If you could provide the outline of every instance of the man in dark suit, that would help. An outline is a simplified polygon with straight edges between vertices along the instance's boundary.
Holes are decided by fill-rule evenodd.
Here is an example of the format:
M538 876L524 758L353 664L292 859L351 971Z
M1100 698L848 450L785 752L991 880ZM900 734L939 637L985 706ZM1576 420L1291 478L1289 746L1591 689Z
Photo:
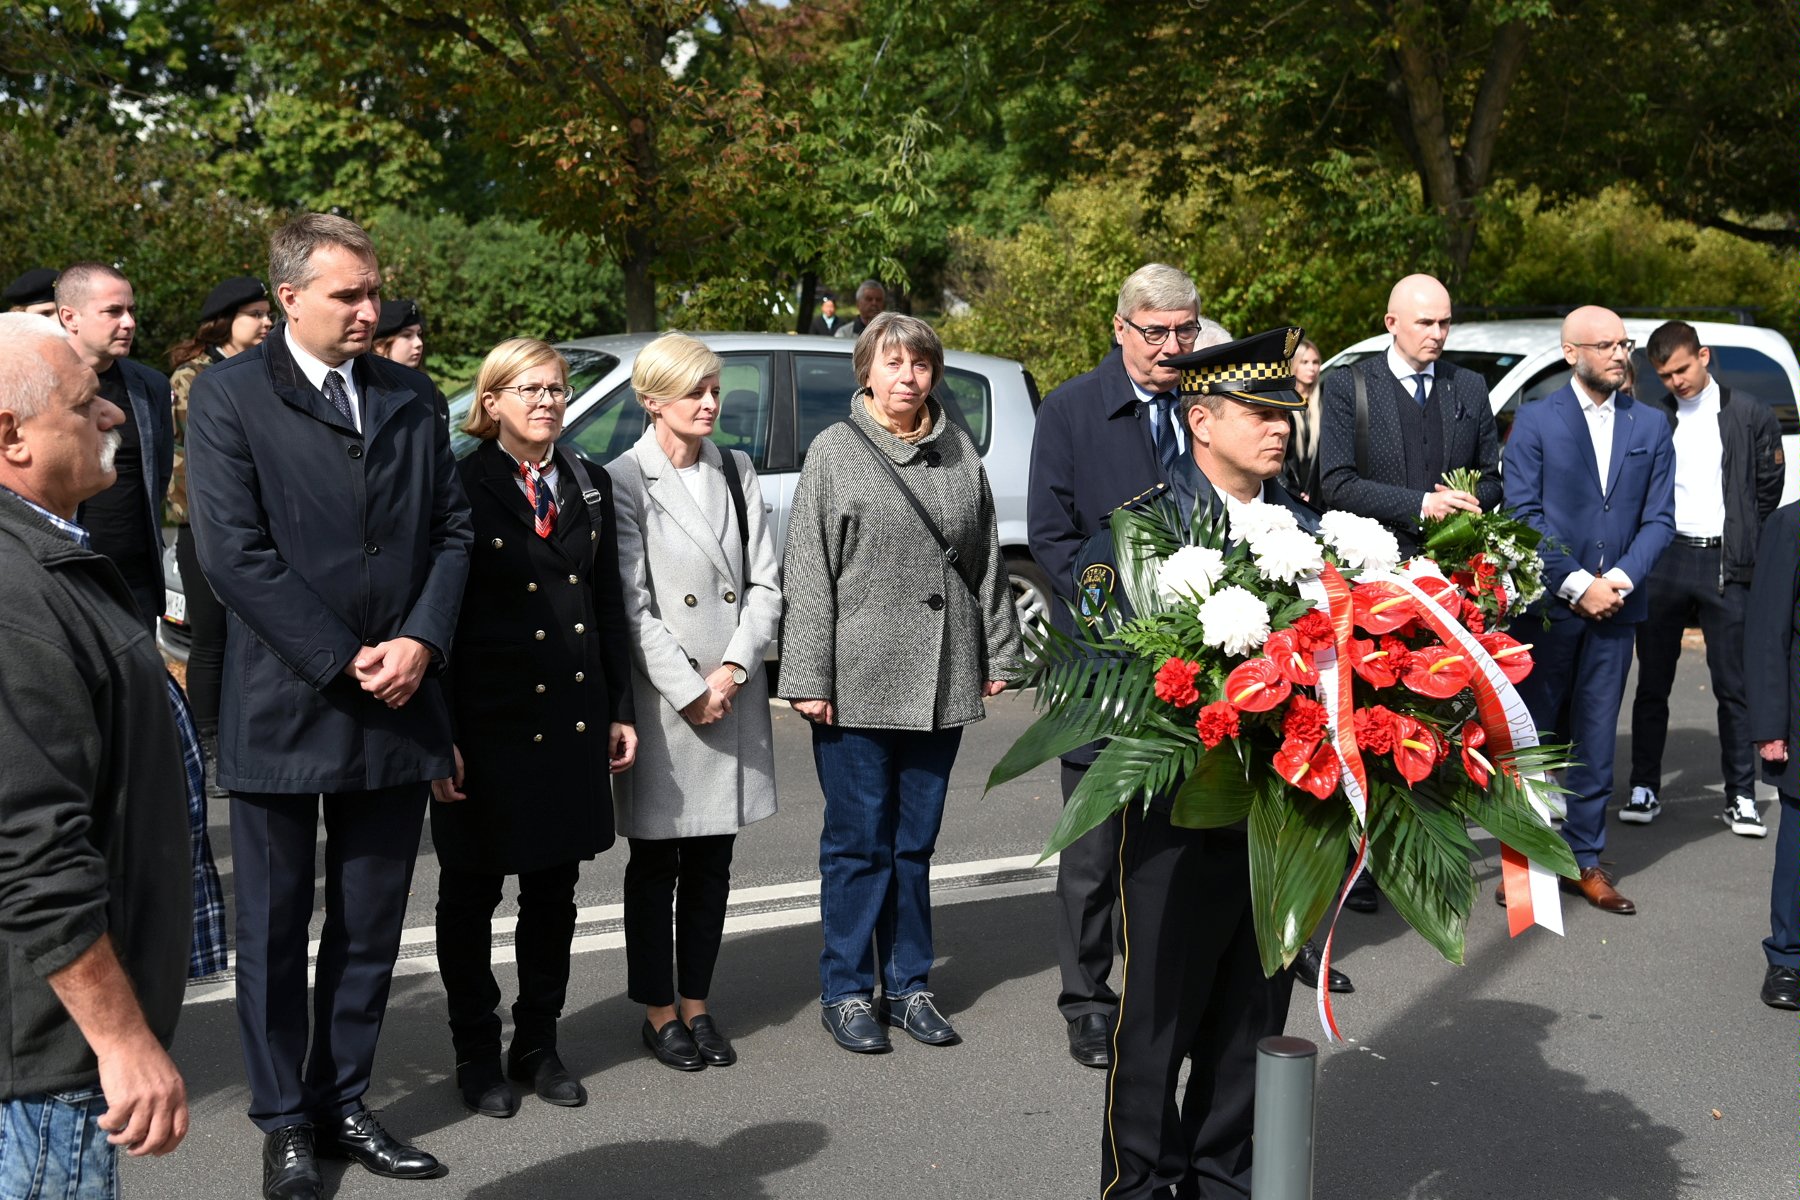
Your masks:
M1778 789L1780 814L1771 891L1770 935L1763 943L1767 965L1760 999L1771 1008L1800 1009L1800 847L1800 502L1778 507L1764 525L1758 549L1756 574L1751 587L1744 648L1744 671L1748 703L1747 732L1763 764L1764 778Z
M1318 466L1321 495L1312 499L1327 509L1343 509L1378 520L1394 532L1404 553L1416 550L1426 519L1493 508L1501 502L1502 487L1498 472L1499 442L1484 380L1441 358L1451 319L1451 300L1443 285L1429 275L1410 275L1393 286L1384 323L1393 340L1385 354L1329 373L1325 378ZM1446 471L1477 468L1482 477L1474 493L1453 489L1440 482Z
M844 319L838 316L835 298L831 293L823 293L820 299L820 312L814 315L809 330L809 334L823 336L836 336L839 329L845 324Z
M422 1177L439 1173L437 1160L387 1134L363 1106L402 925L430 780L453 774L447 703L435 678L450 648L467 573L471 539L469 511L450 449L448 419L427 376L368 352L378 317L380 271L367 233L340 217L306 213L278 230L271 241L271 281L287 324L260 346L207 369L193 385L188 445L193 523L201 565L229 614L224 677L242 682L222 696L219 780L231 793L237 917L237 1011L255 1124L265 1132L263 1195L278 1200L319 1196L315 1151L350 1157L378 1175ZM307 950L321 796L325 829L325 902L309 1053Z
M834 329L833 336L852 339L859 338L872 320L886 309L887 296L884 285L880 281L871 278L863 281L855 291L856 318L847 322L839 322Z
M1201 334L1198 291L1187 274L1164 264L1150 264L1131 274L1121 289L1113 322L1115 346L1094 370L1066 382L1044 399L1035 429L1028 500L1028 534L1031 553L1061 599L1073 604L1080 588L1075 569L1079 550L1112 510L1169 478L1169 470L1186 449L1177 411L1178 372L1165 361L1192 349ZM1071 1056L1085 1065L1104 1068L1111 1060L1109 1036L1119 999L1107 981L1113 963L1118 821L1097 828L1064 850L1059 858L1057 948L1062 984L1058 1005L1067 1023ZM1063 757L1061 785L1065 803L1098 753L1097 743ZM1052 604L1052 624L1068 633L1074 628L1067 604Z
M89 262L66 267L56 282L57 314L79 356L99 377L100 393L127 416L117 431L123 441L114 462L118 477L112 486L83 503L78 519L90 531L95 551L111 559L124 577L143 621L153 629L164 608L162 512L174 464L171 388L166 376L129 358L136 337L135 298L131 283L112 266Z
M1505 503L1546 536L1538 551L1544 562L1545 597L1520 619L1534 633L1536 667L1519 689L1538 727L1549 739L1570 741L1574 764L1562 776L1568 809L1562 832L1580 868L1579 891L1591 904L1611 913L1636 912L1598 863L1605 846L1605 809L1612 795L1615 736L1637 626L1650 611L1645 583L1673 535L1674 450L1668 421L1662 414L1619 392L1632 345L1618 316L1602 307L1577 308L1562 324L1563 351L1574 372L1569 384L1540 402L1522 406L1505 450ZM1539 615L1548 610L1548 628L1537 633Z

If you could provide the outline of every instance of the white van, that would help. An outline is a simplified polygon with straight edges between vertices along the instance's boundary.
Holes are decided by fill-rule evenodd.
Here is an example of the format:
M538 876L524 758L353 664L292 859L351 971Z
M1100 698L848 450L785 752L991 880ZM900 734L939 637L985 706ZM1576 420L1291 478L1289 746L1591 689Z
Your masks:
M1484 377L1490 389L1490 399L1503 441L1519 406L1551 395L1569 381L1570 369L1562 357L1559 319L1474 321L1451 326L1443 357ZM1692 321L1703 346L1711 347L1711 372L1733 390L1751 394L1774 410L1782 428L1786 466L1782 503L1800 499L1800 414L1795 407L1800 391L1800 361L1784 336L1773 329L1732 323ZM1664 318L1624 318L1627 335L1638 344L1633 353L1636 396L1659 400L1667 394L1645 356L1643 344ZM1355 343L1325 362L1326 371L1386 352L1391 336L1385 333Z

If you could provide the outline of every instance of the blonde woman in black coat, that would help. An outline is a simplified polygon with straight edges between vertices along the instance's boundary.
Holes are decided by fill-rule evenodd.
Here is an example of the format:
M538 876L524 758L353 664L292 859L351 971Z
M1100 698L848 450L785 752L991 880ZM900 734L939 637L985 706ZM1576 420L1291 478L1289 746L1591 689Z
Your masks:
M507 1077L529 1086L546 1102L570 1107L586 1103L586 1092L559 1061L555 1033L567 987L579 864L611 846L614 838L610 775L628 769L635 757L628 626L622 605L611 485L605 472L556 449L568 396L565 362L551 345L521 337L496 345L481 366L466 431L483 442L458 468L469 500L476 535L449 683L456 742L456 774L433 783L432 830L441 868L436 931L460 1091L471 1112L509 1118L518 1107ZM519 911L515 942L520 986L505 1074L501 1069L500 991L490 968L490 922L506 875L519 876Z

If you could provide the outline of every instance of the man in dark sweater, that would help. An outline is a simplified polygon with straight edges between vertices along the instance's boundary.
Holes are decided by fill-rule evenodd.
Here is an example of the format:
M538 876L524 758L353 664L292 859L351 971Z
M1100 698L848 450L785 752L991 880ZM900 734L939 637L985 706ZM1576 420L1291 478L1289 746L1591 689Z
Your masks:
M131 284L115 269L102 263L79 263L64 270L56 282L57 313L83 363L98 375L100 394L122 411L123 421L116 430L122 442L115 460L116 482L84 502L77 519L90 531L95 551L113 560L123 576L146 627L153 629L164 608L161 519L164 499L173 470L172 399L168 377L129 358L135 338L135 297Z
M118 1146L135 1155L168 1153L184 1138L188 1121L183 1081L167 1053L183 996L191 922L184 773L159 658L116 566L90 548L88 532L74 521L80 503L112 484L121 412L98 394L97 380L53 321L33 314L0 314L0 638L8 648L0 701L0 916L5 1042L0 1048L0 1194L112 1197Z

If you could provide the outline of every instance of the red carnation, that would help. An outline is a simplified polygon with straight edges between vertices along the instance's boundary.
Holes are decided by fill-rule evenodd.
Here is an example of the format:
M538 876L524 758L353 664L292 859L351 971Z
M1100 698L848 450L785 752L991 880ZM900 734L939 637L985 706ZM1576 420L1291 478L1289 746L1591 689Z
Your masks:
M1329 616L1316 608L1308 611L1293 623L1292 628L1308 650L1315 651L1331 645L1335 642L1335 629Z
M1460 617L1462 624L1472 632L1479 633L1485 631L1485 615L1478 603L1471 598L1464 597L1462 601Z
M1155 680L1155 693L1159 699L1178 708L1184 708L1197 704L1199 697L1194 681L1201 664L1170 657L1158 671Z
M1397 714L1381 705L1374 705L1355 711L1354 716L1355 735L1358 745L1374 754L1387 754L1392 752L1398 737Z
M1321 704L1302 695L1295 695L1290 700L1283 719L1282 730L1286 739L1305 743L1310 746L1324 736L1328 724L1326 708Z
M1211 749L1227 738L1236 738L1240 731L1238 712L1236 708L1227 702L1221 701L1204 706L1199 712L1196 722L1196 726L1200 739L1207 748Z
M1389 661L1397 672L1404 673L1409 664L1412 653L1400 636L1385 636L1380 639L1381 649L1387 652Z

